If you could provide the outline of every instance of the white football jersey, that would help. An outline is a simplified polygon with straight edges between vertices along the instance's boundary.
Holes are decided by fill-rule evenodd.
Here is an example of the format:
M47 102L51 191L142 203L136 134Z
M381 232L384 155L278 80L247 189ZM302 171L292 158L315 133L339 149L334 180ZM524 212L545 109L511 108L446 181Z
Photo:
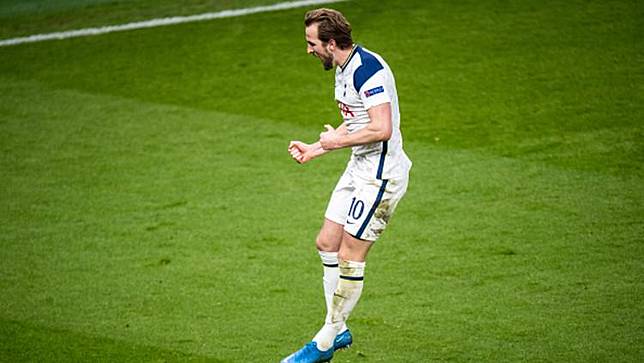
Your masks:
M391 106L392 131L391 138L387 141L355 146L352 149L352 155L350 164L359 175L367 178L384 179L397 178L406 176L411 166L411 162L403 150L402 136L400 130L400 118L398 100L394 77L388 65L379 55L354 44L351 54L344 65L336 67L335 88L335 98L348 131L352 133L365 127L370 121L367 110L374 106L389 102Z

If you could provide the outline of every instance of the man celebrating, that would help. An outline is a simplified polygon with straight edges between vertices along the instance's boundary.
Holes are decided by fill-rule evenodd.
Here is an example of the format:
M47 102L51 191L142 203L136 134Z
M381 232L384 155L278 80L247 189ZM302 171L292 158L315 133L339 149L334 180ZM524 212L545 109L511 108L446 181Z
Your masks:
M300 141L292 141L288 149L293 159L302 164L336 149L352 147L352 155L331 196L325 215L325 219L316 241L324 269L323 282L327 311L324 325L308 344L282 361L284 363L309 363L330 361L335 351L351 346L353 338L346 325L346 320L359 299L362 291L366 257L370 248L384 230L397 204L406 192L411 162L403 151L397 93L393 75L388 65L379 55L353 43L350 24L340 12L330 9L316 9L305 14L307 52L321 59L325 71L336 67L335 86L335 98L344 122L336 128L326 124L318 142L307 144Z

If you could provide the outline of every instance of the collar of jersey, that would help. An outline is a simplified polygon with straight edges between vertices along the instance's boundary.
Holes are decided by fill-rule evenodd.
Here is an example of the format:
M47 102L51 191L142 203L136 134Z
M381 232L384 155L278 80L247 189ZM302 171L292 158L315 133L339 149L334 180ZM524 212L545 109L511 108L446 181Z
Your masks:
M353 46L350 54L343 64L340 67L343 72L345 68L349 63L355 54L359 46L356 44L353 45Z

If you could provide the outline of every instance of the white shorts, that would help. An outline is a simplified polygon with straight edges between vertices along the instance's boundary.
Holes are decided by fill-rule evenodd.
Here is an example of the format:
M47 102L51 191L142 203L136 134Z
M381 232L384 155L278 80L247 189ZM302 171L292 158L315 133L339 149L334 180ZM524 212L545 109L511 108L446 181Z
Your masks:
M408 185L408 177L384 180L374 179L365 179L353 173L351 168L347 168L336 185L331 197L325 214L326 218L336 223L344 225L344 230L358 239L374 241L379 238L393 214L395 208L405 193Z

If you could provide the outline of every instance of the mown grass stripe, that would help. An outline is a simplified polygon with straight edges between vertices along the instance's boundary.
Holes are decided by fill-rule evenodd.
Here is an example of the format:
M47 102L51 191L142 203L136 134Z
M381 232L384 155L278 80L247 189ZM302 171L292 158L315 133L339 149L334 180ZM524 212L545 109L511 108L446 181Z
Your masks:
M93 360L140 361L142 356L180 361L184 356L225 361L268 361L289 351L293 342L274 339L266 350L250 351L239 348L240 335L254 341L300 325L307 309L286 316L279 325L270 322L285 315L279 301L300 299L320 302L319 290L311 285L319 272L313 242L328 193L347 156L331 153L308 167L291 162L285 149L289 135L302 135L306 128L264 119L56 88L34 81L13 81L2 77L0 84L3 112L0 165L5 187L0 193L4 208L1 226L0 302L4 312L0 326L8 342L0 351L9 361L46 361L65 355ZM486 361L487 354L499 361L523 360L584 361L615 355L622 362L636 355L638 331L620 323L637 320L641 301L637 276L641 276L641 232L640 180L586 172L490 154L483 149L457 150L411 141L406 146L415 163L409 191L372 259L375 266L400 265L373 270L372 298L361 301L369 314L357 315L356 326L363 331L372 326L381 335L393 329L379 320L388 311L396 311L416 345L429 334L433 341L462 342L473 354L457 353L465 361ZM412 344L391 334L395 354L402 361L425 361L417 352L402 349ZM470 332L458 330L464 318L493 337L488 340L466 339ZM598 345L598 350L569 349L578 340ZM418 302L407 309L395 309L406 295ZM443 354L437 343L426 351L440 358ZM382 340L366 344L375 356ZM247 324L249 316L267 316L255 324ZM446 321L434 331L428 328L438 318ZM481 316L464 315L463 311L481 311ZM184 206L159 210L183 200ZM229 333L227 326L239 326L236 335ZM63 351L58 341L70 339ZM521 349L503 346L507 340ZM431 305L432 317L423 315ZM299 266L308 259L306 272ZM54 330L34 332L43 326ZM619 334L622 340L606 340Z
M338 2L343 0L301 0L278 3L271 5L214 12L199 14L188 16L179 16L153 19L144 21L123 24L89 28L59 32L39 34L23 37L13 38L0 41L0 46L7 46L51 40L59 40L78 37L98 35L115 32L172 25L191 22L204 21L222 18L235 17L264 12L292 9L300 7Z

